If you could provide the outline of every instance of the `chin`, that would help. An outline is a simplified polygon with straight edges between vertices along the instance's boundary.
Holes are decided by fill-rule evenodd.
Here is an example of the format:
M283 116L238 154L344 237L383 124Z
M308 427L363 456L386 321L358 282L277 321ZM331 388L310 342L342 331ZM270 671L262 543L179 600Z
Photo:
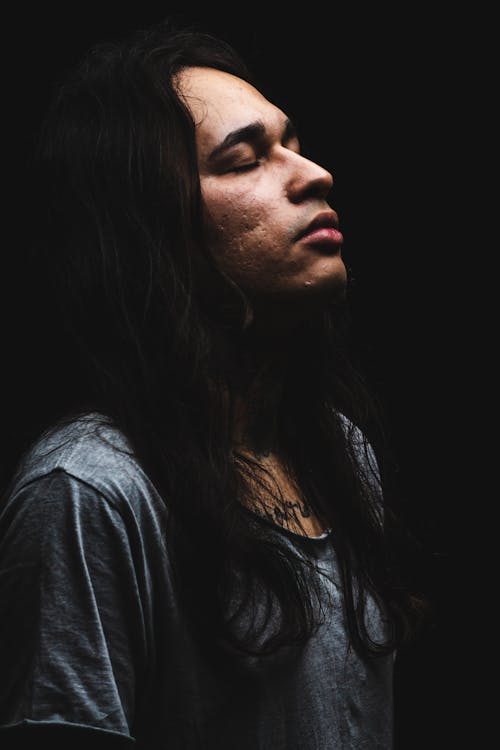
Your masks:
M295 297L305 301L310 300L312 304L316 301L332 301L345 299L347 292L347 274L344 272L329 276L326 278L310 279L304 282L295 289Z
M254 313L253 330L260 329L269 324L274 328L282 330L289 329L306 320L310 320L311 316L324 310L343 306L347 298L347 287L346 278L339 275L334 278L325 279L305 285L304 283L295 286L268 292L264 295L254 295L252 301L252 306Z

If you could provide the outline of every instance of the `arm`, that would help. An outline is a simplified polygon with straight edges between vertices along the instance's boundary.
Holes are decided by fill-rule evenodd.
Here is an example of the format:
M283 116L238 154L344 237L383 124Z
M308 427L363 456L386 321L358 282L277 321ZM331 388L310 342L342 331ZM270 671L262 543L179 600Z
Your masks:
M97 732L90 729L72 726L67 724L55 725L39 723L35 725L21 725L0 729L0 745L3 750L40 750L40 748L50 748L50 750L124 750L137 748L137 745L133 739L118 735L111 732Z
M93 488L63 471L54 471L31 482L10 499L0 515L0 599L3 609L0 619L0 661L2 668L0 687L0 727L4 727L2 737L21 750L25 746L16 743L22 739L29 746L43 737L50 738L51 746L61 738L67 748L74 750L73 742L94 748L135 745L130 731L135 715L135 699L145 658L145 642L141 607L127 527L116 507Z

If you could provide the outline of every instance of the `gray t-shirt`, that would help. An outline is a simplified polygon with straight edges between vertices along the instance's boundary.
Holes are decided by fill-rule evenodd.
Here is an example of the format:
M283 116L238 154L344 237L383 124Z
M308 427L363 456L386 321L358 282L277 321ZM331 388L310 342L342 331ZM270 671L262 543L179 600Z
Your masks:
M393 656L378 657L365 664L348 645L335 553L327 533L320 537L304 537L276 526L272 531L299 553L311 559L324 571L325 602L323 623L305 647L278 658L245 657L237 671L217 669L217 663L205 658L189 633L175 595L165 531L168 512L157 490L134 457L120 454L90 431L99 415L95 412L37 441L15 475L0 515L0 727L44 723L67 724L88 728L89 732L117 734L146 750L236 749L241 750L387 750L392 747L393 719ZM367 619L373 637L383 639L386 623L374 601L369 600ZM101 430L108 441L130 451L126 437L110 424ZM273 526L262 518L257 522Z

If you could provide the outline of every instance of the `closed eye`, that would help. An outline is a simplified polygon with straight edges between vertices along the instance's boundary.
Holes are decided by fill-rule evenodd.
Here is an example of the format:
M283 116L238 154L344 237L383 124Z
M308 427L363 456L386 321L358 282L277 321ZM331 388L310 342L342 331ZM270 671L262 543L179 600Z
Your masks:
M257 160L250 163L239 166L235 166L226 171L232 173L241 173L245 172L250 171L260 166L260 161Z

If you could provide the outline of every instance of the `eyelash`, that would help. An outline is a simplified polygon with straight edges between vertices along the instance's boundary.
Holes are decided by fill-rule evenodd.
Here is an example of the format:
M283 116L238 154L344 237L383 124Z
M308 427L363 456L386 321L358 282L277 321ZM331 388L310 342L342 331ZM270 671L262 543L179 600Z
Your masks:
M256 160L256 161L237 167L233 167L230 171L231 172L241 173L252 170L253 169L259 166L260 166L260 161Z
M259 159L247 164L238 167L234 167L228 170L229 173L244 173L253 170L261 165L261 161ZM300 153L300 150L297 152Z

